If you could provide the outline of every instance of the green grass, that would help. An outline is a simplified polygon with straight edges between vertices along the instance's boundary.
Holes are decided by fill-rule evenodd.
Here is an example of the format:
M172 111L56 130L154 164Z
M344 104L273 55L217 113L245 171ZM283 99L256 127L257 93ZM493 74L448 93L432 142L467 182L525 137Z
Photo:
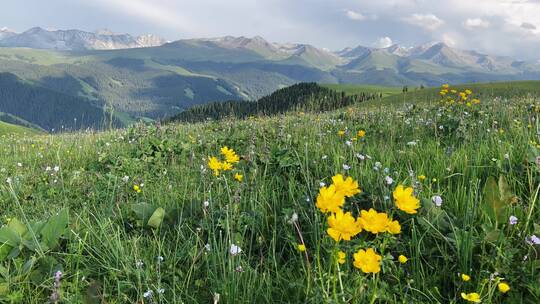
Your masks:
M142 125L110 132L36 136L0 136L0 208L4 227L0 231L0 303L46 303L55 289L53 275L58 269L64 273L58 290L62 303L213 303L219 297L219 303L463 303L461 292L479 292L484 303L536 303L540 302L538 245L529 245L524 238L540 234L538 200L540 177L538 136L540 105L535 97L482 98L482 103L473 107L438 105L437 101L415 107L408 103L361 104L342 110L321 114L294 114L237 121L232 120L200 124ZM328 185L337 172L357 179L363 192L346 199L345 208L357 215L359 210L373 208L388 215L401 224L401 234L361 232L350 241L334 242L327 234L327 217L314 206L322 181ZM391 195L398 183L413 187L422 204L415 215L397 210ZM242 158L232 169L215 177L207 167L208 156L218 156L223 145L235 149ZM353 253L371 247L383 258L379 274L366 274L353 266ZM497 282L504 280L512 288L506 295L497 291ZM334 255L338 249L347 253L345 264L337 264ZM441 208L431 203L434 195L442 196ZM230 253L232 243L243 249L237 256ZM367 132L366 137L352 140L361 128ZM62 213L56 215L61 209L69 209L69 225ZM405 265L396 261L400 254L410 258ZM470 274L471 280L463 283L458 273ZM517 225L508 225L509 215L518 217ZM242 183L233 179L235 172L244 175ZM297 251L298 243L305 243L306 252ZM391 176L395 182L388 186L386 176Z
M353 95L365 93L382 93L384 98L385 97L393 95L402 93L402 87L392 87L372 85L344 84L322 84L322 86L331 89L341 92L345 92L348 95Z
M0 121L0 135L9 135L9 134L22 136L23 135L29 135L38 134L41 132L40 131L22 126L21 126Z

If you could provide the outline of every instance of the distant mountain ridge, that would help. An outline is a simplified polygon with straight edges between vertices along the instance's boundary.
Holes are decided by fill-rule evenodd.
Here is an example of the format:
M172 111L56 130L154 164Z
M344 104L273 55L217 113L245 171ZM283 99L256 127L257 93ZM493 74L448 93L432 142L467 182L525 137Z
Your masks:
M128 34L117 34L107 30L102 30L94 32L89 32L78 30L48 30L38 27L34 27L22 33L16 33L12 31L0 31L0 46L5 47L21 47L67 51L98 50L126 49L158 46L164 44L166 40L154 35L143 35L135 37Z

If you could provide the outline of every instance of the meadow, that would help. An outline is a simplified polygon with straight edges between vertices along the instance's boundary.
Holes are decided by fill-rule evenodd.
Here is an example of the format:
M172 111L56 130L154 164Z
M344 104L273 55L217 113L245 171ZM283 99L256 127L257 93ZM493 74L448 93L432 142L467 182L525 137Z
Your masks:
M485 94L450 88L429 89L429 98L397 95L325 113L289 113L282 115L190 124L138 125L119 130L52 135L3 133L0 138L0 303L481 303L540 303L540 213L538 203L540 187L540 95L533 91L526 94Z

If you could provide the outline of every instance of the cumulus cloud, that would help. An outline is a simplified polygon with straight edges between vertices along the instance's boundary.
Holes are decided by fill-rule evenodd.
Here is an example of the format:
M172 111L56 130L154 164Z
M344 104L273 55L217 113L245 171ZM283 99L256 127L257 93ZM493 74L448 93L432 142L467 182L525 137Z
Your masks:
M366 16L359 12L354 11L350 10L346 10L346 15L349 19L359 21L366 20L367 18Z
M464 21L463 24L464 27L469 30L482 29L488 28L490 24L488 21L478 18L469 18Z
M433 31L437 29L445 23L442 19L433 14L421 14L415 13L410 16L403 19L406 22L413 25L421 27L428 30Z
M527 22L523 22L521 25L521 28L529 30L535 30L538 28L535 25Z
M393 43L392 39L389 37L382 37L380 38L372 45L376 48L385 48L389 47L394 44Z

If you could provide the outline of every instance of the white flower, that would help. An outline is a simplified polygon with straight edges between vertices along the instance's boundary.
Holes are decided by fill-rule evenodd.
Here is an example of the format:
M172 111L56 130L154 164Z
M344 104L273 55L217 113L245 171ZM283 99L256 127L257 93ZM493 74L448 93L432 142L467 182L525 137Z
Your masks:
M327 155L323 155L322 158L322 160L326 160L328 156Z
M323 182L319 182L321 183L319 184L321 188L326 186L327 185Z
M60 168L59 166L55 166L54 169L55 172L59 172Z
M6 179L6 183L11 184L12 184L13 181L11 177L9 177Z
M516 225L518 222L518 218L516 216L512 215L509 218L509 224L512 225Z
M204 201L203 203L203 207L206 208L208 208L210 204L209 201Z
M129 181L130 177L126 175L126 176L123 177L122 180L125 184L126 183Z
M508 160L510 156L509 155L507 152L505 155L504 153L504 158Z
M145 292L144 291L143 296L145 298L151 298L153 294L153 291L151 290L149 290Z
M53 169L49 166L47 166L45 170L47 172L51 171Z
M211 250L211 245L207 243L204 247L207 252L210 252Z
M137 260L135 264L137 268L141 268L144 264L143 261L139 260Z
M157 261L158 259L159 264L160 263L164 261L164 257L162 256L158 256Z
M363 155L359 153L358 154L357 152L356 157L361 160L365 160L366 157Z
M343 164L343 169L345 170L349 170L351 167L349 165L345 164Z
M293 224L298 221L298 215L295 211L291 216L291 217L288 221L288 223Z
M344 143L348 146L351 146L352 144L352 142L348 140Z
M236 272L240 272L240 273L244 271L242 266L240 265L236 267L235 270Z
M23 166L22 163L18 162L20 163L17 163L18 168L19 167L22 167Z
M410 146L416 146L417 144L417 142L415 141L414 141L407 142L407 145Z
M442 197L437 195L432 197L432 201L437 207L441 207L443 202L442 198L440 198Z
M238 246L234 244L231 244L230 251L231 255L235 256L241 253L242 251L242 249Z
M386 184L388 185L392 185L394 181L392 177L388 176L386 176L385 179Z
M526 242L530 245L540 245L540 238L535 235L533 235L525 238Z
M164 288L161 288L157 289L157 291L159 294L163 294L165 291L165 289Z

